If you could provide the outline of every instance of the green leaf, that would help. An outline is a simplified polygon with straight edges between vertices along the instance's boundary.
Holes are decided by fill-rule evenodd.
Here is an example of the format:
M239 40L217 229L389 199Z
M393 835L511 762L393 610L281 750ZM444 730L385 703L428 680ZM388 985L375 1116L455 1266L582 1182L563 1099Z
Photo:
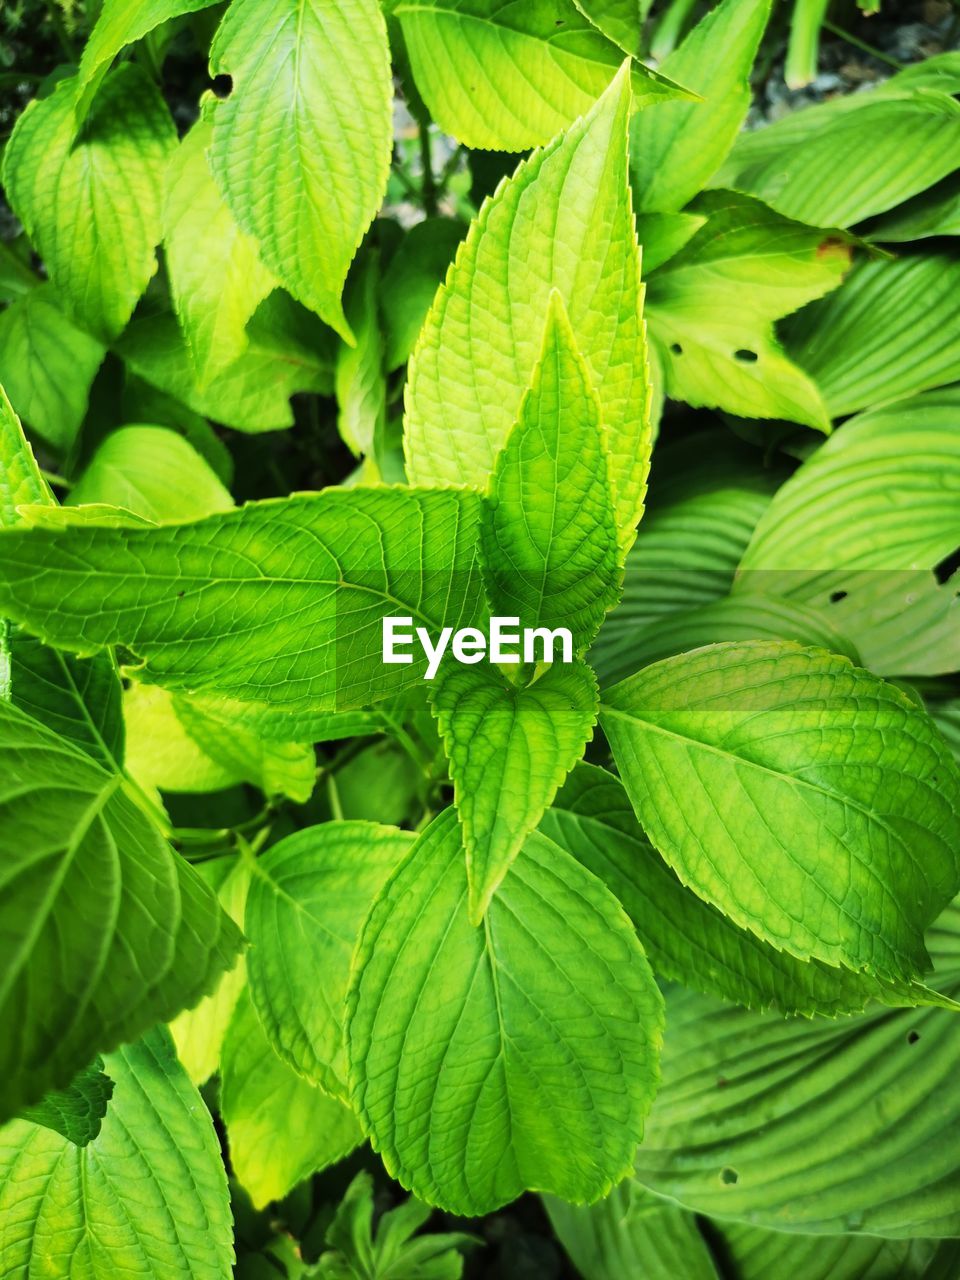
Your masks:
M667 103L653 111L637 113L630 129L631 177L637 209L644 211L678 211L703 188L725 159L745 119L750 101L749 75L769 13L769 0L726 0L708 12L678 48L661 63L662 72L700 94L704 101Z
M157 267L154 250L161 237L161 206L164 169L177 140L173 121L158 90L137 65L126 64L105 77L81 135L75 139L78 80L62 81L48 98L33 100L22 114L4 151L3 180L9 202L28 232L60 296L80 325L107 342L121 332Z
M566 306L576 343L599 396L612 464L621 550L630 544L641 511L649 460L648 392L637 251L626 171L626 132L631 96L626 72L621 71L599 102L561 137L526 161L481 209L429 314L410 365L405 432L407 470L412 482L433 485L465 484L485 489L497 455L517 419L519 406L538 356L551 291L558 289Z
M573 1200L592 1200L608 1192L629 1168L656 1085L662 1002L633 929L606 888L543 836L532 835L497 892L481 929L470 925L466 909L467 879L455 811L448 808L427 828L375 903L358 943L348 1004L348 1042L354 1106L390 1174L427 1201L468 1216L487 1213L533 1186Z
M247 991L239 998L224 1041L221 1071L221 1103L232 1168L257 1209L282 1198L305 1178L338 1162L363 1142L363 1136L352 1112L341 1102L308 1083L276 1055L265 1036Z
M632 802L651 841L684 882L741 926L790 954L885 977L912 979L928 966L922 933L960 887L960 773L928 717L904 694L842 658L787 643L758 641L715 645L649 667L605 693L600 718Z
M960 668L960 633L956 627L958 575L941 584L934 572L960 546L960 445L956 430L960 391L948 389L922 395L854 418L812 455L780 490L760 522L742 559L738 582L747 591L777 592L822 610L839 630L856 643L866 665L877 672L895 674L936 674Z
M270 1044L290 1067L333 1095L346 1098L348 1090L343 1005L348 986L351 957L360 928L380 890L411 845L412 836L393 828L357 821L329 823L308 828L282 840L256 861L244 926L252 944L248 964L251 995Z
M22 505L53 503L50 491L41 473L32 450L24 435L21 424L1 383L0 386L0 528L12 527L18 522L17 507Z
M884 244L905 242L937 236L960 235L960 175L954 173L885 214L872 221L863 231L867 238Z
M406 363L414 347L438 288L446 273L466 230L463 222L445 217L427 219L411 228L393 255L383 275L380 300L386 348L385 369L391 372Z
M518 688L494 665L467 666L451 663L440 673L432 692L432 702L450 764L450 774L462 830L469 887L468 915L472 924L480 924L495 892L562 782L591 739L599 700L595 676L586 664L567 665L556 661L531 683Z
M327 1231L325 1239L331 1250L320 1255L316 1275L328 1280L461 1280L463 1260L456 1251L480 1242L475 1238L461 1233L414 1235L431 1217L431 1209L412 1198L380 1216L375 1234L373 1228L374 1204L373 1181L369 1173L361 1171L350 1183Z
M392 10L400 21L416 84L439 127L469 147L516 151L545 144L584 113L605 90L624 59L623 50L605 37L579 10L572 0L505 5L499 0L403 0ZM684 90L640 63L632 63L630 76L637 106L689 95Z
M960 341L952 321L956 295L960 285L960 262L944 254L863 263L836 293L812 304L787 323L782 334L791 357L818 383L830 415L836 417L960 380Z
M386 384L384 366L384 341L380 323L378 303L381 282L379 252L369 249L359 257L348 281L344 296L345 316L356 341L353 347L341 341L337 353L335 371L335 388L338 405L338 432L355 456L373 457L382 449L386 420Z
M236 1004L247 983L246 957L242 954L233 969L222 975L214 990L193 1008L180 1013L169 1025L179 1059L191 1080L198 1086L206 1082L219 1068L224 1039ZM242 927L246 901L251 877L250 860L233 854L199 863L194 869L216 894L221 906L238 926Z
M223 19L210 52L211 74L231 76L234 85L229 98L213 105L213 143L209 154L212 170L239 225L259 243L262 261L294 296L351 342L352 336L341 306L341 294L351 260L385 193L392 147L392 86L386 30L377 0L345 0L334 7L317 0L234 0Z
M644 276L648 275L669 260L684 247L706 222L706 215L690 213L663 213L649 212L639 214L636 219L637 235L641 250L641 259Z
M243 354L202 389L197 386L190 351L173 315L159 315L135 319L115 347L128 367L153 386L183 401L195 412L241 431L259 433L292 426L295 419L288 400L296 392L330 393L333 387L332 364L321 351L308 355L300 350L280 349L270 343L255 319L248 333L248 345Z
M63 1087L92 1057L197 1001L235 958L241 936L188 865L176 857L126 790L122 779L6 702L0 702L0 835L5 870L0 995L0 1052L3 1058L0 1091L0 1117L6 1118L50 1089Z
M48 1092L37 1105L22 1109L18 1118L49 1129L61 1135L77 1146L83 1147L98 1136L114 1088L113 1081L104 1073L102 1060L97 1057L92 1064L78 1073L65 1089Z
M666 394L697 407L719 408L743 417L784 418L827 431L830 426L820 392L804 371L786 357L774 335L773 322L839 285L850 265L851 249L840 236L789 221L755 201L727 193L708 193L691 207L708 220L689 242L649 278L646 301L649 326L666 366Z
M763 942L687 889L647 839L637 821L622 783L607 771L583 763L575 769L540 824L540 830L579 861L610 888L627 910L657 974L754 1009L776 1008L785 1014L820 1014L833 1017L862 1011L870 1000L893 1007L946 1004L956 1010L960 1008L919 983L894 983L813 961L802 961Z
M110 63L124 47L141 39L162 24L182 15L195 12L210 7L217 0L104 0L95 25L85 45L80 63L78 79L81 92L78 104L78 117L82 120Z
M72 445L87 411L90 387L105 354L104 345L73 325L60 309L50 285L42 285L21 297L0 314L0 380L21 416L35 432L60 453L66 453Z
M542 351L519 409L518 421L497 457L481 521L481 555L484 580L492 614L519 617L524 627L569 628L579 653L591 642L607 610L615 604L618 593L618 547L605 436L600 417L600 404L576 345L560 295L552 293Z
M944 1010L880 1011L835 1023L795 1021L738 1010L679 990L669 997L662 1083L638 1157L637 1176L643 1185L696 1211L794 1232L859 1233L897 1238L954 1236L960 1165L955 1137L959 1104L954 1084L960 1036L960 1019ZM960 994L955 958L947 990ZM956 911L952 908L950 930L956 946Z
M192 361L198 388L203 390L245 352L249 343L246 327L259 305L277 283L261 262L256 241L239 228L212 176L207 157L213 136L213 126L206 115L196 123L173 154L168 168L163 216L163 236L172 297Z
M889 92L853 95L798 112L765 128L741 135L722 169L714 175L713 185L733 188L760 198L788 217L813 225L846 227L891 208L942 179L960 166L960 104L946 94L929 89L898 90L892 80Z
M863 1235L802 1235L753 1227L737 1222L723 1222L722 1236L725 1253L733 1262L739 1280L767 1280L771 1276L801 1276L805 1280L889 1280L892 1276L908 1280L948 1280L960 1263L960 1244L955 1240L889 1240Z
M589 1206L570 1205L550 1196L544 1198L544 1205L556 1235L584 1280L622 1280L626 1277L641 1277L645 1280L720 1280L707 1242L692 1215L643 1191L632 1179L626 1179L605 1199Z
M69 505L92 504L114 505L156 522L184 521L232 509L234 501L207 463L181 435L161 426L129 426L110 433L99 446L69 494Z
M470 618L477 596L475 565L478 502L470 493L386 489L329 491L255 503L190 524L148 528L81 526L0 533L0 610L52 642L88 654L111 644L124 644L142 659L140 677L178 692L213 692L315 712L360 707L414 684L424 672L425 660L394 668L382 664L382 617L407 614L432 633L449 624L455 629Z
M636 57L642 52L643 40L643 26L653 0L575 0L577 7L596 27L628 53Z
M35 1275L38 1258L49 1277L83 1276L89 1280L114 1280L123 1270L148 1280L169 1280L174 1276L219 1280L229 1274L233 1258L231 1213L227 1186L214 1127L201 1099L177 1063L167 1033L158 1027L137 1043L107 1056L105 1066L116 1087L100 1132L87 1146L79 1149L51 1130L20 1120L0 1129L0 1268L7 1277Z

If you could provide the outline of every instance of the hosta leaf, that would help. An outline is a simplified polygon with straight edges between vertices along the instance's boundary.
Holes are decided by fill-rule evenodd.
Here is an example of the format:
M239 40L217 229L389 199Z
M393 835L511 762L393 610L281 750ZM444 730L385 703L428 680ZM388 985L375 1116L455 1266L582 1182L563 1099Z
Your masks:
M98 1135L113 1091L113 1081L104 1073L102 1060L97 1057L91 1065L78 1073L63 1090L49 1091L37 1104L23 1109L18 1118L52 1130L66 1138L76 1146L84 1146Z
M270 1045L259 1022L248 992L241 994L224 1041L221 1074L221 1100L232 1168L257 1209L281 1198L306 1177L339 1161L363 1142L363 1135L352 1112L341 1102L307 1082L278 1057Z
M540 824L540 829L602 880L619 899L630 916L655 970L665 977L757 1010L775 1007L785 1014L819 1014L834 1016L861 1011L870 1000L894 1007L944 1004L943 997L918 983L896 983L831 967L816 960L804 961L771 947L687 889L650 844L637 821L621 781L606 771L583 763L575 769Z
M124 644L143 660L141 676L178 692L212 691L316 711L358 708L416 682L425 663L388 668L382 664L382 617L405 611L433 633L444 625L459 626L477 601L474 562L478 511L473 495L384 488L373 490L334 490L257 503L190 524L142 528L111 528L88 524L60 529L33 529L0 533L0 609L52 642L88 653L110 644Z
M882 673L936 674L960 668L960 603L957 574L941 584L934 572L960 545L960 445L956 430L960 393L950 389L928 393L852 419L807 461L781 489L758 526L741 562L739 584L748 591L777 592L821 609L857 646L866 665Z
M310 356L298 350L279 350L268 344L255 319L248 333L248 346L241 356L202 388L197 386L188 346L173 315L160 315L135 319L116 346L119 355L144 381L184 402L197 413L241 431L257 433L293 426L294 417L288 399L296 392L330 393L333 388L332 364L319 352Z
M829 424L820 392L804 371L787 359L774 335L773 322L839 285L850 264L851 249L839 236L784 219L756 201L726 193L708 193L691 207L708 219L690 241L649 279L646 302L649 325L665 364L667 394L697 407L721 408L738 416L783 418L826 430Z
M218 1069L224 1039L237 1001L246 984L246 957L242 955L232 970L224 974L212 992L191 1009L183 1011L169 1025L179 1059L191 1080L198 1085L205 1083ZM238 926L242 927L246 901L251 877L251 860L231 854L196 864L196 872L216 894L222 907Z
M960 1105L953 1085L960 1034L960 1019L945 1010L880 1011L835 1023L795 1021L723 1007L708 998L678 991L670 997L662 1083L637 1160L640 1183L698 1212L784 1229L834 1234L852 1232L896 1238L954 1236L960 1199L960 1163L955 1135ZM960 992L956 969L946 989Z
M0 1268L6 1277L37 1275L36 1262L42 1260L43 1274L57 1280L83 1275L90 1280L115 1280L119 1269L147 1280L169 1280L174 1276L219 1280L230 1273L233 1258L232 1227L228 1190L215 1130L202 1101L177 1062L167 1033L158 1027L137 1043L106 1056L105 1067L116 1086L99 1134L81 1149L51 1130L20 1120L0 1129Z
M57 305L51 286L45 285L30 291L0 314L0 380L24 421L56 450L66 453L73 443L87 410L90 387L105 354L104 345L76 327Z
M347 992L352 952L363 921L382 886L412 844L411 834L369 822L347 821L308 828L282 840L256 861L244 926L252 944L248 960L251 995L272 1048L301 1075L342 1098L348 1094L342 1006Z
M138 66L128 63L107 76L96 97L82 135L75 139L78 83L75 78L61 82L49 97L32 101L20 117L4 153L3 180L9 202L27 230L61 298L82 326L106 341L122 331L157 266L154 249L161 237L161 202L164 170L177 140L173 121L158 90Z
M621 546L628 546L641 511L649 458L648 394L640 296L639 265L626 173L626 130L631 96L626 73L621 71L599 102L561 137L526 161L483 207L431 309L410 365L405 432L406 467L412 482L432 485L465 484L485 489L497 455L514 424L540 350L550 293L557 288L566 306L576 343L601 402L601 420L607 432Z
M463 835L469 886L469 918L478 925L529 832L536 826L559 786L590 740L596 719L598 696L595 675L585 664L570 665L554 662L533 683L517 688L494 665L464 666L452 663L439 676L431 697L450 765L450 774Z
M155 522L184 521L233 508L233 500L213 471L192 446L175 431L155 426L129 426L110 433L99 446L69 494L69 505L90 504L116 505Z
M237 0L228 9L211 49L211 72L232 77L233 89L229 99L217 102L212 113L214 131L209 163L240 226L258 241L263 262L293 295L351 341L340 300L349 265L385 193L392 145L392 87L386 30L377 0L346 0L334 7L319 0Z
M590 108L607 87L624 58L623 50L604 36L570 0L536 1L522 5L504 4L502 0L401 0L392 10L399 19L416 84L439 127L469 147L517 151L544 144ZM642 104L686 96L685 92L641 63L630 66L636 104Z
M579 1202L603 1195L620 1179L633 1156L656 1085L662 1002L632 927L604 886L542 836L531 835L493 900L482 928L472 927L466 911L467 881L456 814L448 808L427 828L373 907L358 944L348 1005L348 1041L354 1106L390 1173L428 1202L468 1215L486 1213L533 1186Z
M277 284L273 276L261 263L256 240L239 229L211 173L207 156L213 137L213 126L206 116L194 125L172 156L167 173L163 220L163 236L172 296L192 361L198 387L203 389L246 350L249 340L245 328L259 305Z
M78 80L82 91L78 106L78 116L82 119L109 64L124 47L137 41L162 24L182 15L199 11L211 6L216 0L104 0L95 25L85 45L80 63Z
M960 104L945 93L924 89L855 95L795 113L764 129L742 134L722 169L713 178L714 185L730 187L758 197L788 217L814 225L846 227L891 208L942 179L960 166Z
M543 348L529 388L521 403L518 420L496 460L481 521L481 550L484 581L493 615L518 616L525 627L568 627L578 651L593 639L605 613L617 600L617 531L599 401L575 342L559 293L552 294Z
M770 1276L793 1275L808 1280L929 1280L948 1280L960 1263L960 1242L917 1239L892 1240L862 1235L806 1235L754 1227L738 1222L723 1222L722 1233L725 1255L732 1260L739 1280L768 1280Z
M897 979L915 977L928 966L922 933L960 887L960 773L927 715L904 694L842 658L787 643L758 641L714 645L651 666L605 693L600 717L631 800L651 841L684 882L741 926L792 955Z
M384 327L386 370L392 371L405 363L414 349L420 331L438 289L466 231L466 226L460 221L445 217L428 218L411 228L393 255L383 277L379 301Z
M870 222L864 233L868 239L884 244L905 242L937 236L960 235L960 175L953 173L930 188Z
M816 380L832 417L904 397L960 379L960 341L953 323L953 310L960 283L960 263L945 254L863 263L838 292L810 305L784 325L784 338L791 357Z
M769 0L725 0L709 12L661 66L661 72L699 94L704 101L666 103L652 111L638 113L632 123L630 132L631 178L638 210L671 212L682 208L706 183L724 161L744 121L750 102L749 74L769 15ZM718 49L723 49L723 57L715 56Z
M606 1198L590 1206L571 1205L550 1196L543 1199L553 1229L584 1280L622 1280L629 1275L651 1280L720 1280L711 1251L692 1214L649 1194L628 1178Z
M126 791L121 779L8 703L0 702L0 827L5 875L0 1023L3 1060L0 1112L4 1119L51 1088L61 1087L97 1053L136 1036L146 1027L194 1003L235 959L241 936L188 865L176 857Z

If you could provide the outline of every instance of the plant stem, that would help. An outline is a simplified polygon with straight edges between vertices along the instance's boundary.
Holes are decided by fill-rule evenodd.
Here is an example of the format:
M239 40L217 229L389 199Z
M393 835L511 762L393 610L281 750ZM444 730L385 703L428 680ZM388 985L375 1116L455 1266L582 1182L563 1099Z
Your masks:
M432 167L432 156L429 129L428 125L421 124L419 128L420 148L422 171L421 199L424 211L429 216L436 215L438 206L437 197L437 190Z
M824 18L823 28L846 42L898 71L903 69L903 64L828 20Z

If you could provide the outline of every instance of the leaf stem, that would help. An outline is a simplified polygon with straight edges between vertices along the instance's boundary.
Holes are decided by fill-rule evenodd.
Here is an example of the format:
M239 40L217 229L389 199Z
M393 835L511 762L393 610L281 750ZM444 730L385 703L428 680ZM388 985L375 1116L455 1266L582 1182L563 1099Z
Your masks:
M421 123L419 129L420 150L422 169L421 199L425 213L429 216L436 215L438 206L437 191L433 170L429 126Z
M866 42L827 19L824 19L822 24L824 29L858 49L899 71L903 69L903 64Z

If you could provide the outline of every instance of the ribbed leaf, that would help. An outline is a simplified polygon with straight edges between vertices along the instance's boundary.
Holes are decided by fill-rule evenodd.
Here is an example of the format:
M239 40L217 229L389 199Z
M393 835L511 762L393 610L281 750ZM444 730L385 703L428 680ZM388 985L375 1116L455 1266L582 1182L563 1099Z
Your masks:
M577 7L595 26L627 52L637 56L642 52L643 28L652 0L576 0Z
M377 0L346 0L334 6L318 0L236 0L229 7L211 49L211 72L232 77L233 89L229 99L217 102L212 112L214 131L209 163L240 226L258 241L263 262L291 293L349 340L353 340L341 306L341 293L351 261L384 196L392 147L392 86L385 24Z
M345 1098L348 1092L342 1006L347 992L352 952L363 921L389 875L409 849L413 837L394 828L356 821L331 823L305 829L279 842L257 861L244 924L252 945L248 961L251 996L272 1048L299 1074L333 1094Z
M937 236L960 235L960 175L955 173L871 222L864 232L868 239L884 244L905 242Z
M158 90L139 67L128 63L107 76L96 97L82 134L77 138L75 109L79 87L75 77L61 82L49 97L32 101L20 117L4 153L3 180L9 202L27 230L61 298L84 328L107 341L122 331L157 266L154 250L161 237L162 184L166 163L177 141L173 121Z
M227 1133L231 1166L257 1209L282 1198L304 1179L340 1160L364 1141L354 1114L341 1102L308 1083L276 1055L265 1036L249 996L245 991L239 999L224 1042L221 1072L221 1102Z
M629 545L641 510L649 457L646 366L641 316L639 265L626 172L626 133L630 102L629 78L622 71L592 110L561 137L528 159L483 207L431 309L410 365L405 432L406 469L413 483L466 484L485 489L497 455L514 424L540 350L550 293L557 288L566 306L576 342L598 394L612 462L621 546Z
M107 1056L105 1066L116 1087L98 1136L81 1149L51 1130L20 1120L0 1129L0 1269L6 1277L37 1276L36 1262L41 1259L43 1274L57 1280L80 1276L88 1280L114 1280L123 1273L154 1280L183 1276L196 1280L221 1280L230 1273L233 1257L232 1226L228 1190L215 1129L202 1101L177 1062L167 1033L158 1027L137 1043Z
M257 503L190 524L144 528L72 527L0 533L0 609L50 641L88 654L110 644L124 644L143 660L142 675L177 692L214 690L228 695L317 711L362 706L417 681L425 663L394 667L382 664L382 617L407 612L429 630L459 624L476 603L474 563L478 511L472 494L386 489L334 490Z
M517 151L545 144L590 107L606 88L624 58L624 50L605 37L571 0L535 1L519 5L499 0L401 0L392 11L399 18L417 87L439 126L469 147ZM635 103L639 105L688 96L680 89L639 62L631 67Z
M49 1091L37 1104L22 1109L18 1118L52 1130L66 1138L76 1146L84 1146L98 1135L114 1087L111 1079L103 1073L103 1061L97 1057L92 1064L78 1073L63 1090Z
M360 936L348 1004L348 1037L354 1105L390 1173L429 1202L463 1214L486 1213L534 1186L573 1200L591 1200L610 1191L629 1165L656 1085L661 999L631 925L605 887L543 836L532 835L495 896L482 929L471 927L466 912L467 881L455 812L449 808L429 826L379 897Z
M864 1235L822 1236L767 1230L735 1222L724 1222L721 1236L726 1254L733 1262L738 1280L767 1280L770 1276L791 1275L808 1280L929 1280L948 1280L960 1266L960 1243L955 1240L890 1240Z
M600 717L633 804L651 841L686 884L744 928L790 954L896 979L916 977L928 967L922 933L960 888L960 772L929 719L912 699L844 659L786 643L757 641L714 645L651 666L605 693Z
M555 661L534 682L518 688L493 664L466 666L450 663L437 679L431 697L448 758L466 854L470 921L478 925L528 834L537 824L566 775L583 753L596 721L598 695L595 675L586 664L568 665Z

